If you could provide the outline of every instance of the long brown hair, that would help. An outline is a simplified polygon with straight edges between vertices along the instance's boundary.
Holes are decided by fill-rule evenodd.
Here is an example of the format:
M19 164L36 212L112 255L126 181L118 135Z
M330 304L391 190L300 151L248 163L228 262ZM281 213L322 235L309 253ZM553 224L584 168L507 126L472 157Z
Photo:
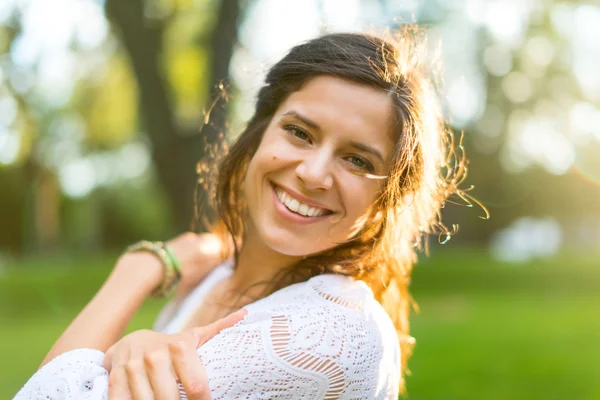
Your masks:
M243 242L246 207L242 187L248 164L259 146L264 132L281 103L292 93L299 90L309 80L321 75L327 75L378 88L387 93L393 100L396 118L395 131L395 145L390 171L384 182L382 194L364 215L362 228L352 239L324 252L306 257L281 273L269 287L265 295L293 283L304 281L319 274L330 273L346 275L366 282L395 324L400 343L403 373L412 350L413 341L409 334L409 314L412 301L408 290L412 267L429 234L450 234L449 230L440 222L440 209L450 195L456 194L468 200L467 195L458 188L466 173L466 161L461 147L455 145L452 133L446 126L437 100L435 83L429 78L424 52L425 44L415 27L408 26L394 34L384 36L351 33L329 34L296 46L268 71L264 86L260 89L254 114L247 126L220 161L212 190L216 219L211 227L223 235L223 243L233 243L236 261L238 254L237 243ZM404 387L403 375L400 384Z

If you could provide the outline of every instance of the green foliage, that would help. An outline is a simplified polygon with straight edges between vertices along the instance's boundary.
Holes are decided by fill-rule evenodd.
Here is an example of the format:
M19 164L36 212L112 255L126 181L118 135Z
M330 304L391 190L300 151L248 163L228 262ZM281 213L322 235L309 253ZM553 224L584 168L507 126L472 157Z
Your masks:
M600 306L600 295L597 290L600 285L600 254L563 254L553 259L515 266L493 262L483 251L468 249L442 249L416 266L414 276L413 294L421 310L412 319L412 334L418 339L415 353L409 364L412 374L408 379L408 400L562 399L583 400L600 398L600 391L595 383L599 373L600 343L597 339L600 323L595 317ZM0 354L3 360L12 360L9 366L5 361L0 368L0 397L9 399L35 370L54 341L103 281L116 257L104 255L99 257L69 257L27 261L17 266L11 263L0 278ZM162 303L150 300L132 322L130 329L148 328Z
M178 114L183 121L193 121L197 123L203 116L201 111L202 107L206 100L206 89L207 83L205 77L207 73L206 65L207 61L205 53L200 49L196 47L189 47L176 52L168 59L169 80L176 96Z
M110 148L117 148L130 140L135 134L137 123L138 100L135 79L127 59L120 53L107 58L104 74L95 78L96 82L80 81L81 99L75 99L75 107L80 107L86 121L87 141L91 147Z
M165 32L164 43L165 41L164 56L165 71L174 99L177 117L185 124L194 124L198 126L203 118L202 111L211 94L208 88L209 83L208 58L205 47L204 38L210 31L212 13L202 13L186 11L175 13L173 19ZM177 8L186 7L178 3Z

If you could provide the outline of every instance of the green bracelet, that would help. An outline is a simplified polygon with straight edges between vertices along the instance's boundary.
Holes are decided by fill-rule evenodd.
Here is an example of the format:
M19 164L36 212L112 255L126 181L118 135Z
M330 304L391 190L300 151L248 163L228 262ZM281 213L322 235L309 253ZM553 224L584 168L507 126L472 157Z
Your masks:
M179 260L174 251L171 247L164 244L163 247L172 264L177 275L177 280L178 282L181 278L182 274L182 266Z
M179 281L181 276L181 265L174 255L169 255L169 250L167 250L162 242L152 242L143 240L132 245L127 248L127 252L145 251L154 254L160 260L163 267L163 279L160 285L153 290L151 294L154 297L166 297L171 293ZM175 266L173 259L179 265Z

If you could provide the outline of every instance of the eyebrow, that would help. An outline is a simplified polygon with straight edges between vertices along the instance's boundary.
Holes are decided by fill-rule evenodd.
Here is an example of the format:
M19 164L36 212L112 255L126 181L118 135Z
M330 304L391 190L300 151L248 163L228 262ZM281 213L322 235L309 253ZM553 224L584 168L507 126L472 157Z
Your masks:
M372 147L362 143L354 141L349 141L350 146L362 151L373 155L380 159L381 163L385 161L381 153L376 149ZM291 110L283 114L283 116L289 116L295 118L299 120L308 126L316 130L321 131L320 126L315 122L309 119L295 111Z
M351 141L350 144L353 147L363 151L364 152L371 154L379 158L382 163L384 162L383 156L381 154L378 150L370 146L357 142Z
M283 116L290 116L295 118L301 121L312 128L320 131L321 129L319 125L315 122L309 119L304 116L293 110L292 110L283 114Z

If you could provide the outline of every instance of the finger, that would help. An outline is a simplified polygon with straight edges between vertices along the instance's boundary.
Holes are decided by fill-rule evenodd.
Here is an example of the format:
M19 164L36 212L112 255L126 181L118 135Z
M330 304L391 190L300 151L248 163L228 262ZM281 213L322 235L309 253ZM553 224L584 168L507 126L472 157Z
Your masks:
M129 360L125 367L126 376L129 390L133 399L138 400L154 399L153 389L148 379L143 361L139 358L134 358L136 359Z
M247 314L247 310L241 309L225 317L220 319L213 323L204 327L198 328L193 328L191 331L194 336L196 340L196 345L200 346L224 329L232 326L244 319Z
M169 344L169 348L174 370L180 381L189 400L210 400L211 398L207 375L195 348L189 344L189 342L181 341Z
M154 397L159 400L180 400L180 393L176 381L176 377L173 370L171 358L167 351L162 352L158 352L149 353L144 356L144 361L147 375L154 393Z
M114 367L109 376L108 393L108 400L128 400L132 399L131 393L129 390L126 373L124 367Z

